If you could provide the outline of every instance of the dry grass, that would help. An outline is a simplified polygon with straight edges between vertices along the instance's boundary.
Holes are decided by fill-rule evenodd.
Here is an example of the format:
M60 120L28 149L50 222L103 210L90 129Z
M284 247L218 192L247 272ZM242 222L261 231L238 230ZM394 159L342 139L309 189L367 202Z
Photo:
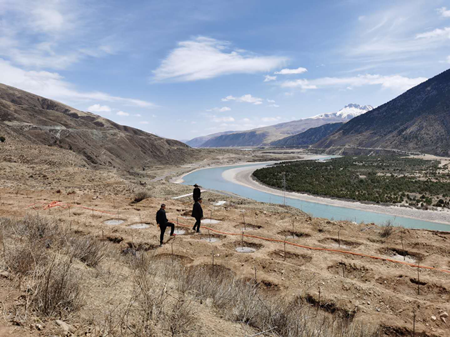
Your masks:
M79 278L73 270L71 259L64 257L63 258L55 257L52 261L45 266L36 270L35 281L32 288L31 302L33 306L41 316L63 316L78 309L81 304L81 283Z
M232 322L239 322L267 335L280 336L370 337L379 335L374 327L352 322L352 315L335 315L306 300L304 296L289 300L278 295L263 292L257 282L238 279L231 270L219 265L200 265L187 267L178 260L158 259L153 252L137 251L136 256L116 254L108 257L117 263L126 264L130 273L129 282L133 288L129 296L124 298L116 309L107 311L102 320L93 322L100 336L137 336L165 335L176 336L198 334L201 329L201 318L197 319L194 303L199 300L208 302L221 317ZM34 314L40 317L66 317L82 307L83 280L75 270L77 259L91 267L99 266L105 255L105 244L90 236L80 237L62 230L52 222L38 217L29 217L18 221L0 221L0 227L4 243L9 269L16 275L20 275L28 280L26 294L26 310L33 309Z
M70 247L70 255L78 259L85 264L90 267L94 267L98 266L105 256L106 250L106 244L101 242L94 238L86 236L80 237L73 236L68 239L68 243Z

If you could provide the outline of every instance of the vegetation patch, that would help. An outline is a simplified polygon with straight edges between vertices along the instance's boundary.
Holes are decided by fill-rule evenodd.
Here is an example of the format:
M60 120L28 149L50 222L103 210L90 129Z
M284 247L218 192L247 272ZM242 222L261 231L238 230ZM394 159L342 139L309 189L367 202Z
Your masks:
M256 170L252 175L264 184L280 189L285 188L289 191L308 193L316 195L354 200L358 201L391 204L403 204L418 208L438 207L450 208L450 173L439 166L439 161L431 161L393 156L350 156L348 157L336 158L326 162L308 161L286 162L277 164L273 166Z

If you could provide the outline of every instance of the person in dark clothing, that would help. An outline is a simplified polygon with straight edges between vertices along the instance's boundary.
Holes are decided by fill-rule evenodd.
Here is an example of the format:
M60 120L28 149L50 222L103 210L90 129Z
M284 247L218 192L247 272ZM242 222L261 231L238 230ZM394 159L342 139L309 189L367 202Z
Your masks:
M196 222L193 228L193 230L197 232L197 233L201 233L200 232L201 219L203 218L203 211L201 206L202 200L202 198L199 198L198 201L195 202L193 207L192 216L193 217L196 219Z
M201 191L198 185L196 184L194 185L193 196L194 202L197 202L201 197Z
M171 231L170 236L175 236L174 232L175 228L174 224L169 222L166 216L165 208L166 208L165 204L162 204L156 215L156 221L161 230L160 239L160 246L164 245L163 244L164 235L167 227L171 227Z

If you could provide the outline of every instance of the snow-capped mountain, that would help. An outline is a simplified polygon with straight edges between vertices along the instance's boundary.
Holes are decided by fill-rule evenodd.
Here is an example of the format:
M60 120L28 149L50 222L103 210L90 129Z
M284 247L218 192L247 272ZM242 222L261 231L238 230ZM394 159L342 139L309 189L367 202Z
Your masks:
M373 107L369 105L349 104L342 109L336 112L332 113L321 114L316 116L312 117L314 119L318 119L339 118L345 121L345 120L349 120L354 118L367 112L374 109Z

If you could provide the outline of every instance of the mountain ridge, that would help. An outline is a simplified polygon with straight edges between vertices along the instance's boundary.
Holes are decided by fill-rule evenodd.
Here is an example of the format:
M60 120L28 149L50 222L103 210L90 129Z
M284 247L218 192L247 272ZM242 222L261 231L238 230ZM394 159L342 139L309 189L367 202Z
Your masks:
M130 127L121 125L102 117L89 112L84 112L58 102L2 84L0 84L0 132L7 134L7 142L30 143L56 147L74 152L84 157L88 164L113 167L128 170L142 169L145 165L164 164L169 164L176 161L183 161L189 157L189 147L178 141L164 138Z
M350 104L336 112L325 114L293 121L281 123L270 126L243 131L238 131L224 135L220 135L216 137L211 137L199 147L228 147L251 146L266 146L275 141L294 135L301 133L311 128L318 127L322 125L332 123L345 122L358 115L363 114L373 108L367 105Z
M314 148L327 150L329 153L361 148L372 149L391 149L409 152L427 153L442 156L450 156L450 70L446 70L440 74L418 85L392 100L363 115L356 117L345 124L336 132L315 144Z

